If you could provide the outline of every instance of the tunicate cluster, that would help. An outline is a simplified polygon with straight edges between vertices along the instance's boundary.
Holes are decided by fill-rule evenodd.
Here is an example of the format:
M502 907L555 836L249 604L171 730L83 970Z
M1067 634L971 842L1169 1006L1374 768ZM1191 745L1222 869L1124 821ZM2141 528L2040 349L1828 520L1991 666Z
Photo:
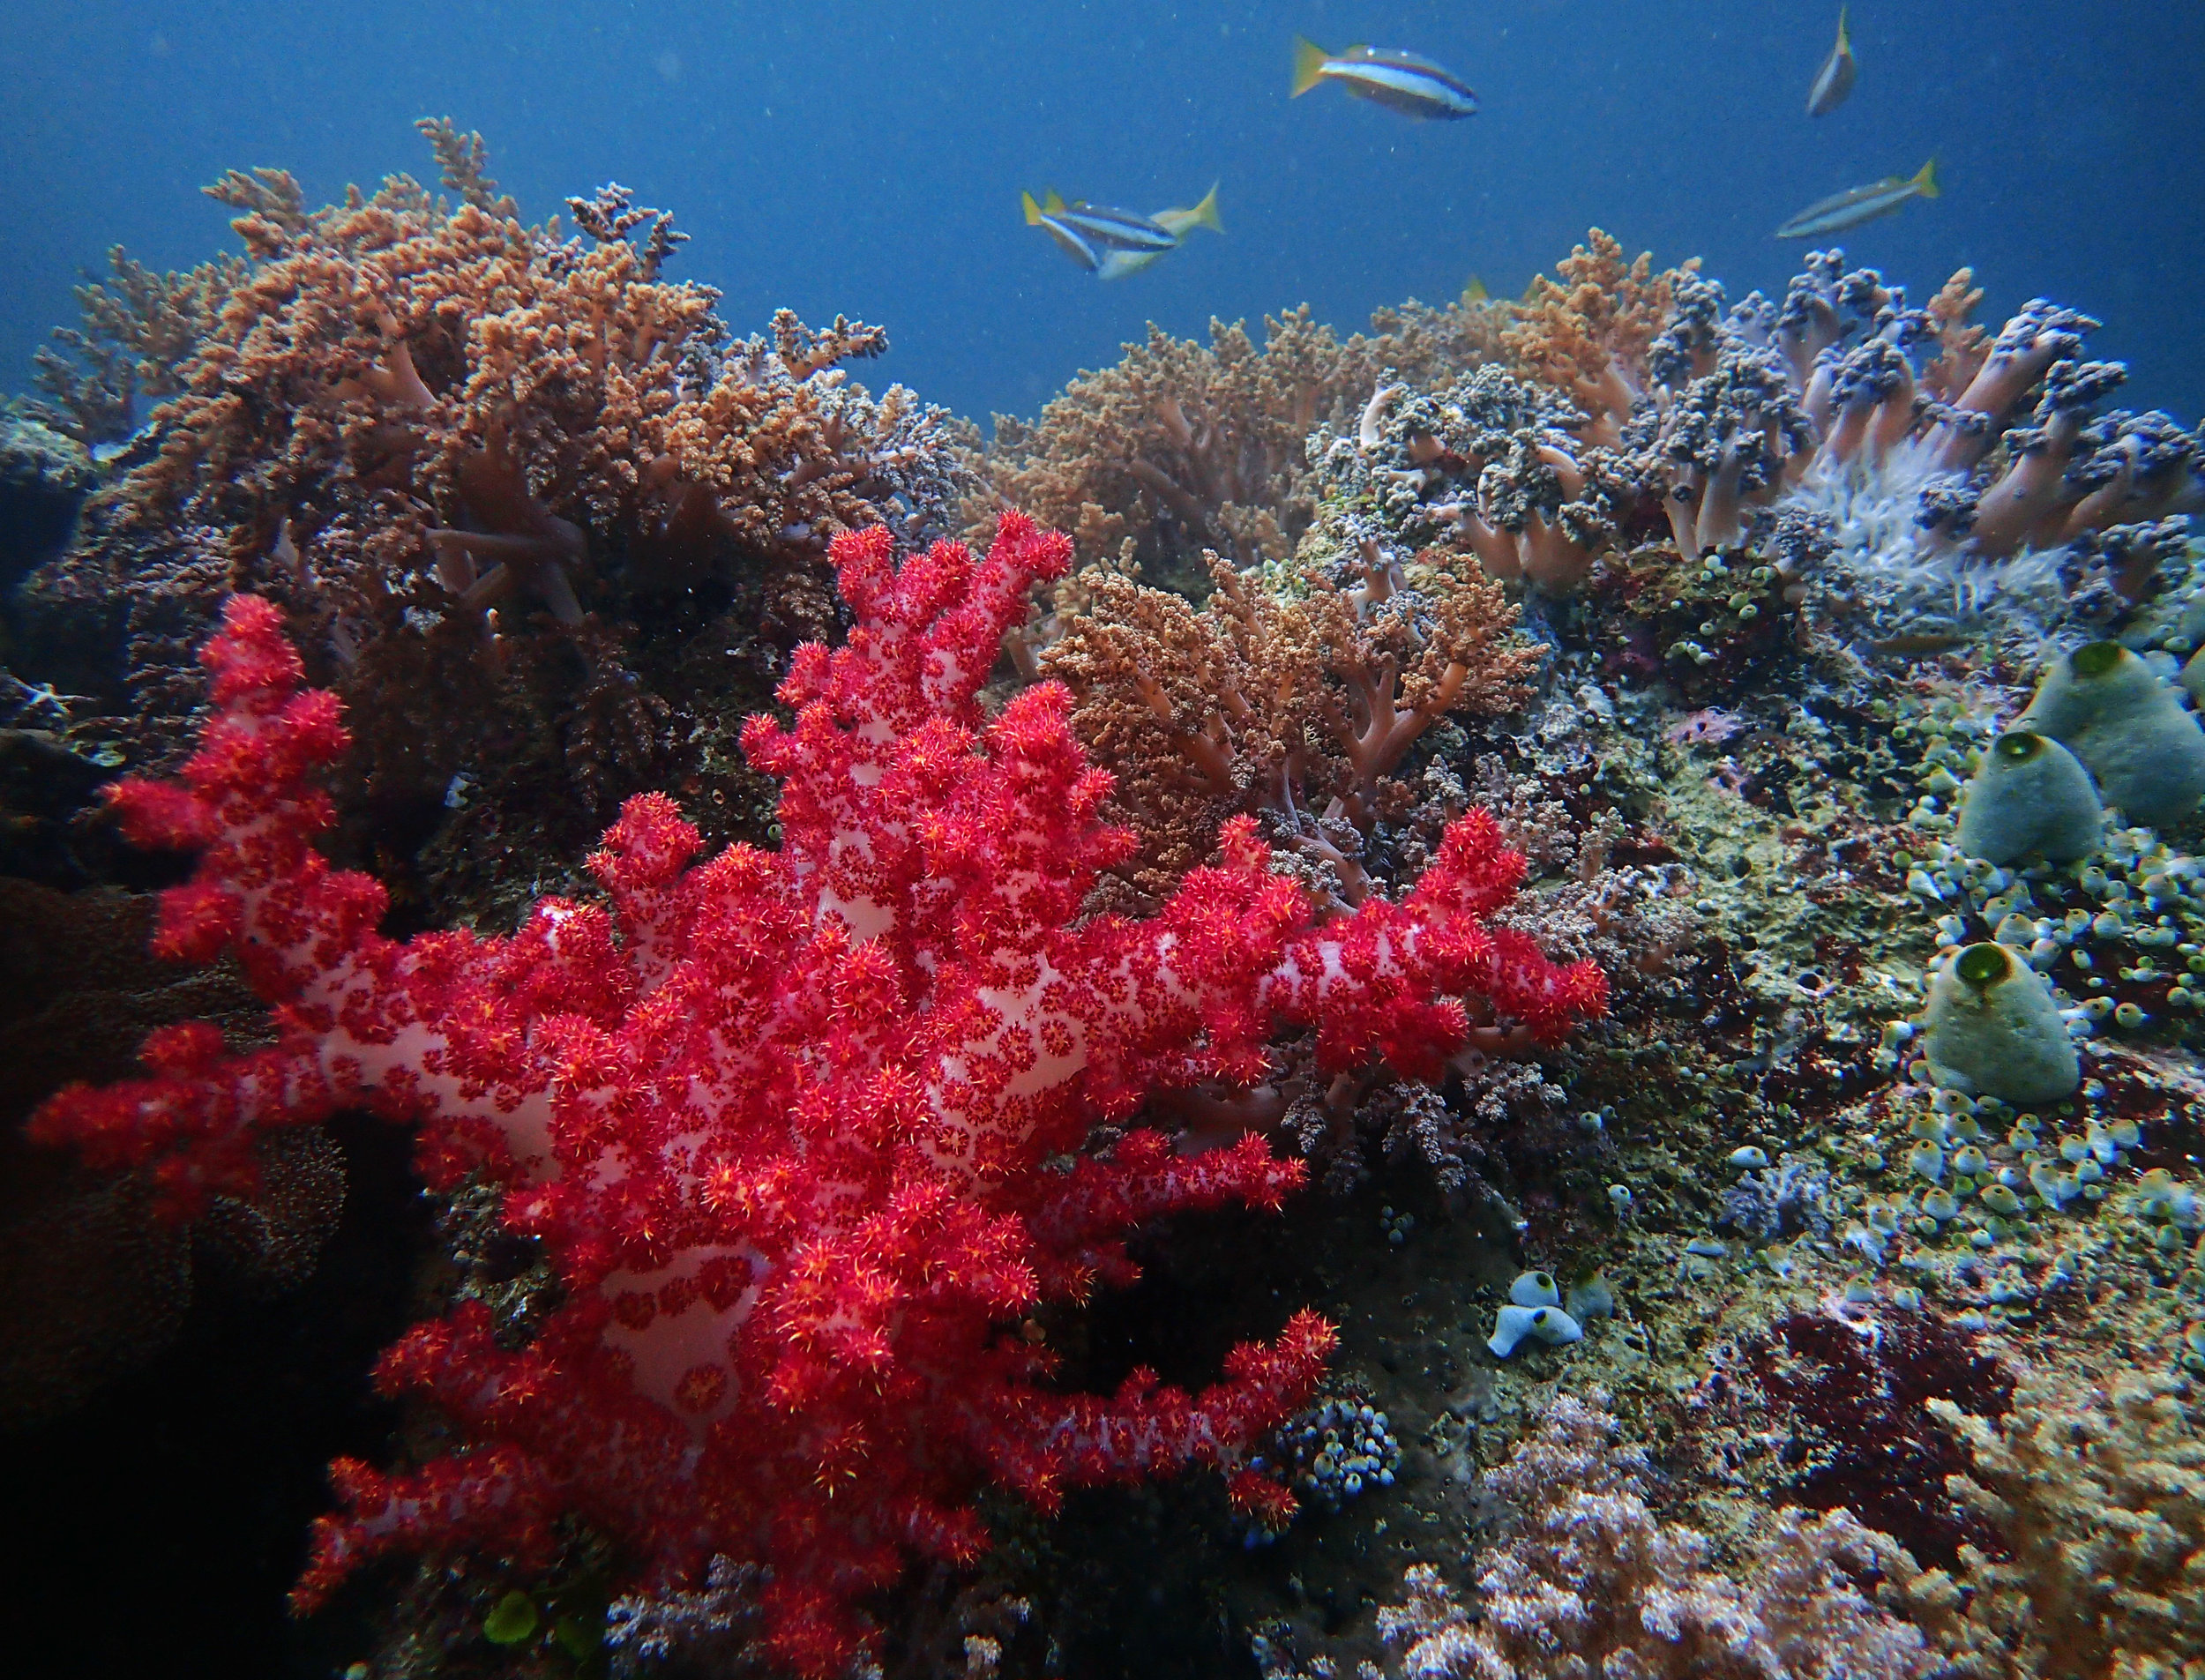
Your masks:
M1392 1487L1402 1457L1399 1442L1391 1431L1386 1412L1375 1410L1365 1399L1353 1396L1327 1399L1281 1428L1276 1437L1281 1463L1298 1496L1333 1513L1372 1487Z
M2061 1007L2070 1037L2084 1041L2107 1027L2127 1032L2180 1027L2205 1016L2205 862L2168 847L2146 828L2112 830L2096 852L2067 866L2011 870L1969 856L1955 845L1933 839L1920 852L1896 855L1910 892L1940 913L1935 925L1940 945L1953 948L1984 936L2010 950L2067 993ZM1895 1066L1907 1035L1887 1028L1878 1059L1886 1068ZM1917 806L1913 821L1949 827L1949 819Z
M2018 1234L2035 1213L2104 1199L2108 1177L2141 1141L2141 1128L2132 1119L2070 1121L2063 1131L2037 1115L1998 1100L1916 1084L1904 1088L1929 1102L1910 1120L1903 1187L1895 1197L1872 1198L1864 1208L1867 1228L1888 1236L1909 1231L1919 1238L1932 1239L1948 1228L1966 1228L1969 1240L1982 1248Z
M1560 1288L1551 1274L1536 1271L1521 1273L1511 1286L1509 1303L1498 1309L1496 1326L1486 1345L1497 1357L1506 1359L1525 1340L1535 1340L1556 1346L1581 1340L1583 1328L1563 1306Z

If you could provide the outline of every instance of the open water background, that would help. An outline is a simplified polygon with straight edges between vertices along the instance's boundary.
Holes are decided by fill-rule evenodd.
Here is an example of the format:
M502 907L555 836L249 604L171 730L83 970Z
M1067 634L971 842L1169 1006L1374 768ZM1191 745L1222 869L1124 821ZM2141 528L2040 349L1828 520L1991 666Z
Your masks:
M153 266L187 265L230 242L223 211L196 190L229 167L288 167L316 204L391 172L434 173L411 120L442 114L488 137L494 172L533 220L615 178L694 235L669 272L723 287L729 324L749 332L781 303L814 320L843 311L888 325L897 347L878 370L964 413L1031 412L1079 368L1105 362L1151 318L1180 333L1304 301L1343 329L1401 297L1452 298L1473 271L1509 296L1596 223L1666 262L1700 252L1733 293L1781 287L1803 250L1768 230L1816 198L1938 158L1947 195L1853 232L1845 246L1924 297L1961 263L1990 288L1986 317L2039 292L2105 318L2095 351L2132 362L2130 401L2196 417L2205 385L2205 7L2179 0L1980 0L1851 6L1860 84L1831 116L1805 117L1805 92L1833 36L1836 6L1790 0L1456 0L1424 4L975 1L954 5L694 0L303 6L286 0L15 0L0 31L0 387L20 385L49 326L73 318L70 284L118 240ZM1021 187L1147 210L1192 203L1216 179L1229 237L1202 234L1146 273L1107 286L1080 273L1018 215ZM1356 39L1416 49L1458 70L1483 95L1484 112L1461 123L1413 123L1329 88L1289 101L1289 40L1297 29L1334 49Z

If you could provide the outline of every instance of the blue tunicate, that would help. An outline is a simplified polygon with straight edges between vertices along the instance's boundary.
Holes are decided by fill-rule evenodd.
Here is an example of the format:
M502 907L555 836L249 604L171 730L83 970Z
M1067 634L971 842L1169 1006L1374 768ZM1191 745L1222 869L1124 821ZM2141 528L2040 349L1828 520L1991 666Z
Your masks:
M1558 1306L1562 1303L1560 1291L1552 1275L1544 1272L1527 1272L1519 1275L1511 1285L1509 1298L1514 1304L1532 1308Z
M1558 1346L1581 1340L1582 1331L1577 1322L1558 1307L1527 1307L1517 1303L1500 1307L1496 1317L1496 1327L1487 1345L1497 1356L1506 1359L1525 1339L1534 1339Z

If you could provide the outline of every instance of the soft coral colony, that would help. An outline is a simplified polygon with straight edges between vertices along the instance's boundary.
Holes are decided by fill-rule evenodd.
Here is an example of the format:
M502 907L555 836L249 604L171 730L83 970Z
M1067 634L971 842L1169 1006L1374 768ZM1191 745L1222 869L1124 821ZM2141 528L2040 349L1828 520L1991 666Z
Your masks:
M340 1463L346 1514L325 1522L298 1601L310 1607L365 1559L400 1548L471 1542L542 1562L556 1515L575 1510L604 1525L671 1587L717 1554L769 1564L768 1643L801 1672L831 1672L868 1637L856 1599L895 1578L908 1552L965 1563L985 1543L968 1501L989 1481L1051 1506L1065 1487L1211 1462L1229 1471L1237 1502L1276 1518L1292 1497L1245 1465L1250 1447L1310 1391L1334 1333L1311 1312L1230 1355L1223 1380L1192 1398L1138 1372L1110 1400L1052 1389L1050 1355L1006 1329L1038 1306L1132 1277L1122 1235L1150 1214L1234 1201L1271 1208L1302 1176L1258 1139L1185 1157L1140 1129L1106 1154L1074 1154L1096 1120L1130 1117L1152 1090L1260 1079L1278 1025L1315 1026L1321 1064L1428 1072L1464 1038L1466 992L1551 1041L1603 1001L1597 969L1551 965L1527 938L1488 925L1522 870L1484 818L1461 821L1411 895L1319 922L1243 819L1147 922L1079 915L1095 874L1132 844L1096 817L1110 780L1084 760L1059 687L1031 687L984 724L974 697L1032 583L1062 571L1070 544L1008 514L985 560L946 542L898 564L880 527L837 540L841 586L857 622L842 647L804 646L781 690L794 725L752 719L745 750L783 784L781 849L730 848L697 863L698 837L662 795L632 799L592 863L610 907L546 900L512 938L377 936L385 895L367 877L330 870L309 843L330 813L310 777L345 745L334 698L307 690L269 602L236 596L206 654L219 710L180 785L123 782L113 796L136 839L203 848L196 878L165 899L161 949L196 960L231 949L279 1012L275 1047L233 1057L206 1027L156 1034L147 1081L56 1097L36 1129L107 1165L148 1168L176 1212L250 1180L256 1136L361 1104L420 1124L419 1164L435 1187L482 1170L506 1185L505 1219L554 1255L571 1298L527 1348L504 1349L479 1305L415 1330L383 1360L385 1389L430 1395L467 1431L469 1448L399 1477Z
M743 596L780 653L831 623L821 562L835 532L886 519L919 537L963 480L942 414L897 386L876 398L848 381L843 364L885 350L884 332L842 319L815 332L781 310L766 332L737 339L714 314L715 291L662 273L684 235L616 185L568 203L576 231L527 223L486 174L481 139L424 121L453 198L437 198L403 175L316 211L283 171L234 172L208 191L233 209L245 252L162 278L116 254L111 280L82 288L86 329L64 335L75 355L44 357L41 383L87 444L126 433L137 398L155 403L129 471L96 504L77 549L26 586L41 635L56 645L106 644L120 610L125 656L86 659L69 685L111 702L149 763L185 738L198 690L191 657L229 586L250 586L282 602L316 675L339 687L362 722L361 762L377 794L440 795L455 773L489 780L516 739L538 738L594 803L664 776L692 708L676 684L630 669L626 652L639 616L701 589Z

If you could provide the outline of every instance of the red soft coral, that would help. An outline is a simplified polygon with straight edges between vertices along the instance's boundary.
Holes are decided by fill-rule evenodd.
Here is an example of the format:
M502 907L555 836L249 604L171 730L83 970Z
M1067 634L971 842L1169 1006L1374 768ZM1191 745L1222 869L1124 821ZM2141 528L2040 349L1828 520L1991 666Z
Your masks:
M1132 1278L1123 1233L1147 1217L1235 1202L1273 1210L1303 1176L1258 1141L1185 1157L1148 1130L1073 1161L1098 1117L1130 1118L1152 1091L1265 1077L1267 1041L1282 1022L1319 1023L1320 1060L1429 1068L1464 1036L1464 990L1545 1039L1602 1004L1596 971L1559 968L1484 919L1513 892L1522 865L1479 818L1458 826L1416 895L1320 924L1245 824L1148 922L1080 915L1090 885L1130 844L1098 818L1109 785L1077 746L1063 689L1039 685L985 721L975 694L1031 584L1062 571L1070 545L1010 514L984 561L950 543L902 562L878 529L839 539L834 552L857 623L842 648L802 648L780 693L794 721L750 721L745 751L783 784L780 851L736 847L699 862L699 838L662 795L632 799L591 862L609 907L545 900L512 937L379 937L380 888L327 867L309 842L330 817L310 777L345 743L333 703L305 691L271 606L241 596L206 653L221 706L179 789L124 785L114 800L138 839L204 847L195 881L168 896L163 948L200 959L228 945L278 1010L274 1048L230 1057L206 1029L176 1029L148 1046L148 1079L56 1097L35 1128L108 1164L149 1167L176 1212L250 1183L258 1134L358 1104L416 1124L423 1176L442 1187L479 1170L506 1184L506 1222L544 1243L569 1292L532 1343L505 1348L479 1306L415 1327L379 1365L385 1392L431 1396L460 1428L463 1451L392 1477L347 1461L296 1602L310 1609L363 1561L396 1550L466 1543L543 1558L557 1514L575 1511L617 1534L663 1586L693 1576L714 1552L771 1564L766 1637L780 1659L806 1675L837 1670L872 1637L857 1601L895 1579L909 1554L968 1563L985 1542L970 1499L989 1481L1051 1508L1065 1486L1219 1466L1241 1505L1276 1519L1291 1500L1242 1466L1245 1451L1306 1395L1334 1340L1329 1325L1299 1312L1274 1343L1237 1348L1219 1383L1191 1397L1140 1372L1110 1399L1054 1388L1052 1355L1013 1331L1036 1305Z

